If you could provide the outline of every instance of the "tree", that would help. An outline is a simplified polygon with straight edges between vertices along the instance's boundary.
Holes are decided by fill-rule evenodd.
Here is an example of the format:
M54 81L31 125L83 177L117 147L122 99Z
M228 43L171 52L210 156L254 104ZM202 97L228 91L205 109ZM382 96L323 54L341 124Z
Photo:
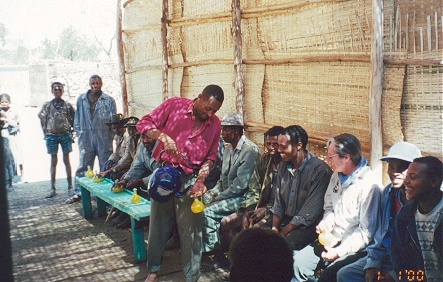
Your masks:
M42 43L43 48L42 53L43 58L47 59L51 59L62 58L72 61L84 60L85 61L96 61L98 56L101 52L99 48L85 39L71 26L62 31L59 39L55 41L52 41L46 38Z

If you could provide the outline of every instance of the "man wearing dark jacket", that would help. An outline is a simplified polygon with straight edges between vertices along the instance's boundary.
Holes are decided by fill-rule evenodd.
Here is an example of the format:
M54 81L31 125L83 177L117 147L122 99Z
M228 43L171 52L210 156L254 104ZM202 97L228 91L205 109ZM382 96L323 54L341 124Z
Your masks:
M416 158L410 166L404 182L406 189L406 196L409 201L398 213L394 227L394 232L392 240L392 251L391 255L394 268L398 276L398 281L408 281L412 278L416 281L442 281L443 275L443 191L439 190L443 179L443 165L441 161L436 158L431 156Z

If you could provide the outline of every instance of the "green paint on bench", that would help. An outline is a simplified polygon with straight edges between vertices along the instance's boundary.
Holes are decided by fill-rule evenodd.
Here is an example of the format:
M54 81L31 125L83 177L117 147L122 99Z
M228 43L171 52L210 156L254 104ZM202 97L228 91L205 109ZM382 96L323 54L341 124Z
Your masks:
M93 217L91 202L91 193L97 196L97 208L98 216L102 216L106 215L106 203L107 203L124 212L131 216L131 225L135 258L137 262L142 262L146 261L146 250L144 242L144 228L136 228L136 222L150 216L150 202L142 197L138 204L133 204L130 200L133 194L131 191L125 190L120 193L115 193L111 191L113 183L110 179L104 178L100 183L93 182L91 178L83 177L76 177L77 180L81 187L83 215L85 219L92 219Z

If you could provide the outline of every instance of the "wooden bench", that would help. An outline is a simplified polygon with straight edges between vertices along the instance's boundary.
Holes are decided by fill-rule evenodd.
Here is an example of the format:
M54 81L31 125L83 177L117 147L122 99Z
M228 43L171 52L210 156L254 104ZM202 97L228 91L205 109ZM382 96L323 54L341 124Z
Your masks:
M111 191L113 183L110 179L104 178L100 183L93 182L91 178L83 177L76 177L77 180L81 187L81 196L83 213L84 219L92 219L93 215L91 201L91 193L96 195L97 208L98 216L106 216L106 203L107 203L131 216L131 226L135 259L138 262L146 262L146 250L144 242L144 231L143 227L136 228L136 224L137 222L150 216L150 202L142 197L140 202L136 204L131 203L132 192L125 189L122 193L115 193Z

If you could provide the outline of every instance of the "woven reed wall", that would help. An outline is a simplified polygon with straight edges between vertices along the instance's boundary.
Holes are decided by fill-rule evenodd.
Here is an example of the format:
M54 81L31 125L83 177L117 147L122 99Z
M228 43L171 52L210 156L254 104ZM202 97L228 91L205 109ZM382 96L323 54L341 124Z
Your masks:
M425 155L434 155L443 160L443 66L427 66L412 65L404 67L395 79L400 79L401 72L405 76L404 80L397 83L402 89L402 98L400 105L401 128L404 135L404 139L417 145ZM430 59L443 60L443 28L442 24L443 18L443 0L416 0L414 1L390 1L389 11L385 16L385 52L387 56L400 57L423 60Z
M369 104L371 73L370 53L371 49L372 1L366 0L339 1L265 0L241 0L242 77L244 85L244 97L239 98L235 87L236 73L234 66L235 61L231 0L168 0L166 47L168 66L168 80L162 81L162 45L161 34L162 0L131 0L124 2L123 19L126 79L128 86L128 101L130 114L142 116L163 102L162 88L167 84L167 97L178 96L193 98L208 84L218 84L225 90L225 101L218 116L237 111L238 101L241 103L245 120L250 126L247 130L247 136L258 144L263 145L263 133L269 126L298 124L303 126L311 137L309 150L320 157L325 155L324 144L327 138L345 132L355 134L364 146L365 156L369 158ZM441 0L404 1L384 0L384 55L392 63L385 63L382 102L383 145L386 150L396 141L405 140L416 144L426 153L443 158L442 95L442 66L430 66L398 64L396 59L442 59L443 33Z

